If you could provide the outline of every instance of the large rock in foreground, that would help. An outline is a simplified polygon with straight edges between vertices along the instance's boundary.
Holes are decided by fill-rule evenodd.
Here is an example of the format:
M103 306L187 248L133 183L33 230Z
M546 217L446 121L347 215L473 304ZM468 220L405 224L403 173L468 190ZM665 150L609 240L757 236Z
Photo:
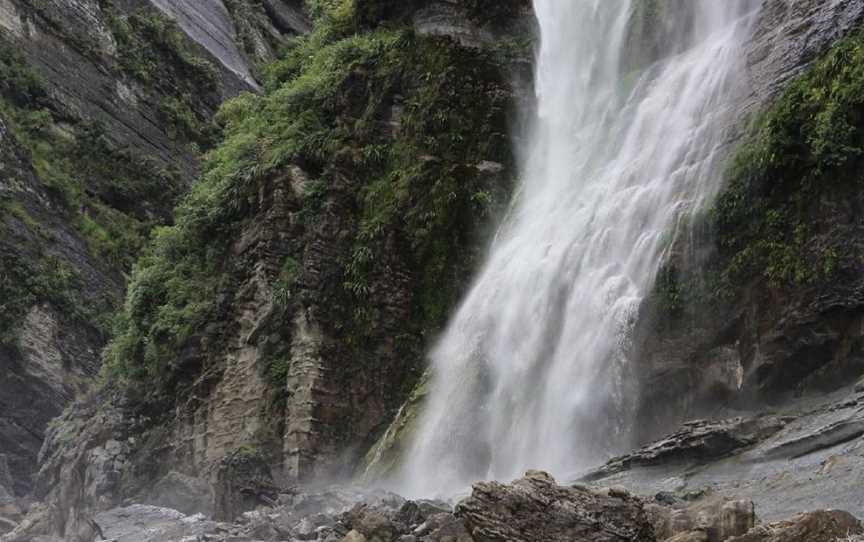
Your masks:
M817 511L797 515L790 519L760 526L753 529L745 535L729 539L728 542L820 542L851 541L859 539L852 536L864 533L861 523L846 511Z
M651 523L641 500L622 490L595 490L582 487L561 487L546 473L531 471L523 478L509 485L493 482L476 484L471 496L460 503L456 512L462 519L476 542L532 542L541 540L545 542L618 542L633 541L652 542L656 540Z

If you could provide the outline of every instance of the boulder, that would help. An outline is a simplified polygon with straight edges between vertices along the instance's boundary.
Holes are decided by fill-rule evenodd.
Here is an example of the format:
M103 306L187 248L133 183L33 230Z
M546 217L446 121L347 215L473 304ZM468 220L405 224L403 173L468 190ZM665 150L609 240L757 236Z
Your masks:
M831 542L853 540L852 535L864 533L860 521L847 512L841 511L814 511L816 512L803 513L786 520L759 526L751 530L745 535L731 538L727 542Z
M270 469L265 459L258 452L251 450L240 449L224 457L217 469L214 491L214 514L216 519L229 521L245 512L254 510L256 506L263 504L274 504L278 498L278 488L274 485Z
M384 510L377 507L371 507L364 504L360 504L349 512L342 520L353 527L353 532L358 532L363 535L366 539L375 541L390 542L396 538L397 534L397 528L389 514Z
M415 537L419 532L424 535L416 538L425 542L439 541L454 542L474 542L463 521L456 517L451 513L439 513L429 517L426 521L415 529Z
M357 531L352 529L342 540L342 542L365 542L367 541L366 537Z
M152 489L145 503L173 509L186 514L202 513L209 516L213 514L213 494L212 487L206 481L174 471L171 471L157 482Z
M463 519L470 534L476 542L602 542L620 542L631 541L652 542L656 540L644 501L623 490L616 489L596 490L578 486L560 487L551 476L542 472L530 471L523 478L508 485L492 482L474 484L472 495L457 505L456 515Z
M729 499L709 496L692 503L682 502L672 503L671 507L658 504L650 504L646 506L655 528L655 534L658 540L722 542L732 537L745 534L756 525L755 507L752 501Z

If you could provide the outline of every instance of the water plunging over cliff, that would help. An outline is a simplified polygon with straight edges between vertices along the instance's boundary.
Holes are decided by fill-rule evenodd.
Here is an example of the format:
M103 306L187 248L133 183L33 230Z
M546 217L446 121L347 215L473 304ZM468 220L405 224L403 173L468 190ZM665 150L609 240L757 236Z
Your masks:
M542 36L536 75L538 106L522 170L522 183L483 269L432 355L434 376L420 426L403 471L405 492L425 495L455 492L477 478L509 479L532 467L564 476L592 464L627 443L627 366L627 338L640 302L651 289L661 260L677 227L717 191L728 117L743 76L741 45L748 35L747 13L755 2L704 0L646 5L627 0L534 0ZM657 17L649 23L662 39L655 63L635 68L650 51L632 38L638 17Z

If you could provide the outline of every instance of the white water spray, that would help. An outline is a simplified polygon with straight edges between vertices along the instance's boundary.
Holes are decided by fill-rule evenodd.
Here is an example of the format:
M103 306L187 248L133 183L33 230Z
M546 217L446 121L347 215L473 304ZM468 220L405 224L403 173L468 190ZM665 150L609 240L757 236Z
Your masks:
M434 376L416 439L406 458L401 489L408 495L451 495L478 479L510 479L531 468L542 468L562 477L596 463L627 442L628 397L625 392L627 341L639 304L650 290L675 226L717 192L727 123L743 73L741 45L748 35L747 13L756 3L738 0L694 0L665 4L678 6L661 15L667 38L665 58L628 74L633 46L628 40L639 0L534 0L542 35L536 77L538 107L518 195L490 250L489 259L432 355Z

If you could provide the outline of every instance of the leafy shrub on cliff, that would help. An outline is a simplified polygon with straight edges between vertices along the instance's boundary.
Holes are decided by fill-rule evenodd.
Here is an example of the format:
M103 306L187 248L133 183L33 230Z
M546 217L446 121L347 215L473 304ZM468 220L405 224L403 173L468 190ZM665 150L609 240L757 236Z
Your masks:
M792 82L772 106L756 119L750 135L734 156L728 185L718 199L713 215L721 252L728 263L724 272L729 283L739 284L760 276L774 285L804 285L829 279L843 262L860 264L858 250L820 231L816 224L831 220L829 201L855 197L861 188L861 168L864 155L864 34L858 34L835 45L830 52L811 66L804 75Z
M35 108L43 104L46 97L46 92L39 78L27 67L23 56L10 45L0 42L0 94L15 106L25 108Z
M279 61L268 68L265 96L246 94L224 105L217 117L226 139L206 157L202 175L176 213L176 225L162 230L136 268L116 338L107 352L108 375L147 377L163 384L172 381L179 348L216 315L218 295L233 287L228 257L229 245L243 225L255 219L260 188L293 166L300 166L310 177L298 216L311 233L327 207L337 200L348 224L353 224L354 247L344 263L343 276L332 295L332 311L348 308L344 324L350 341L360 342L373 331L375 299L369 297L371 277L382 270L381 260L392 256L394 238L401 257L422 280L416 319L422 325L439 323L467 274L468 246L478 221L490 213L508 187L490 185L488 176L475 166L485 159L509 164L511 159L506 129L506 109L511 95L492 53L465 49L446 39L415 36L409 28L390 27L360 33L353 1L317 0L309 4L317 27L311 35L294 39ZM274 291L283 305L298 301L287 292L302 271L293 263L283 277L274 279ZM283 364L270 373L284 376ZM300 263L302 253L290 257Z

